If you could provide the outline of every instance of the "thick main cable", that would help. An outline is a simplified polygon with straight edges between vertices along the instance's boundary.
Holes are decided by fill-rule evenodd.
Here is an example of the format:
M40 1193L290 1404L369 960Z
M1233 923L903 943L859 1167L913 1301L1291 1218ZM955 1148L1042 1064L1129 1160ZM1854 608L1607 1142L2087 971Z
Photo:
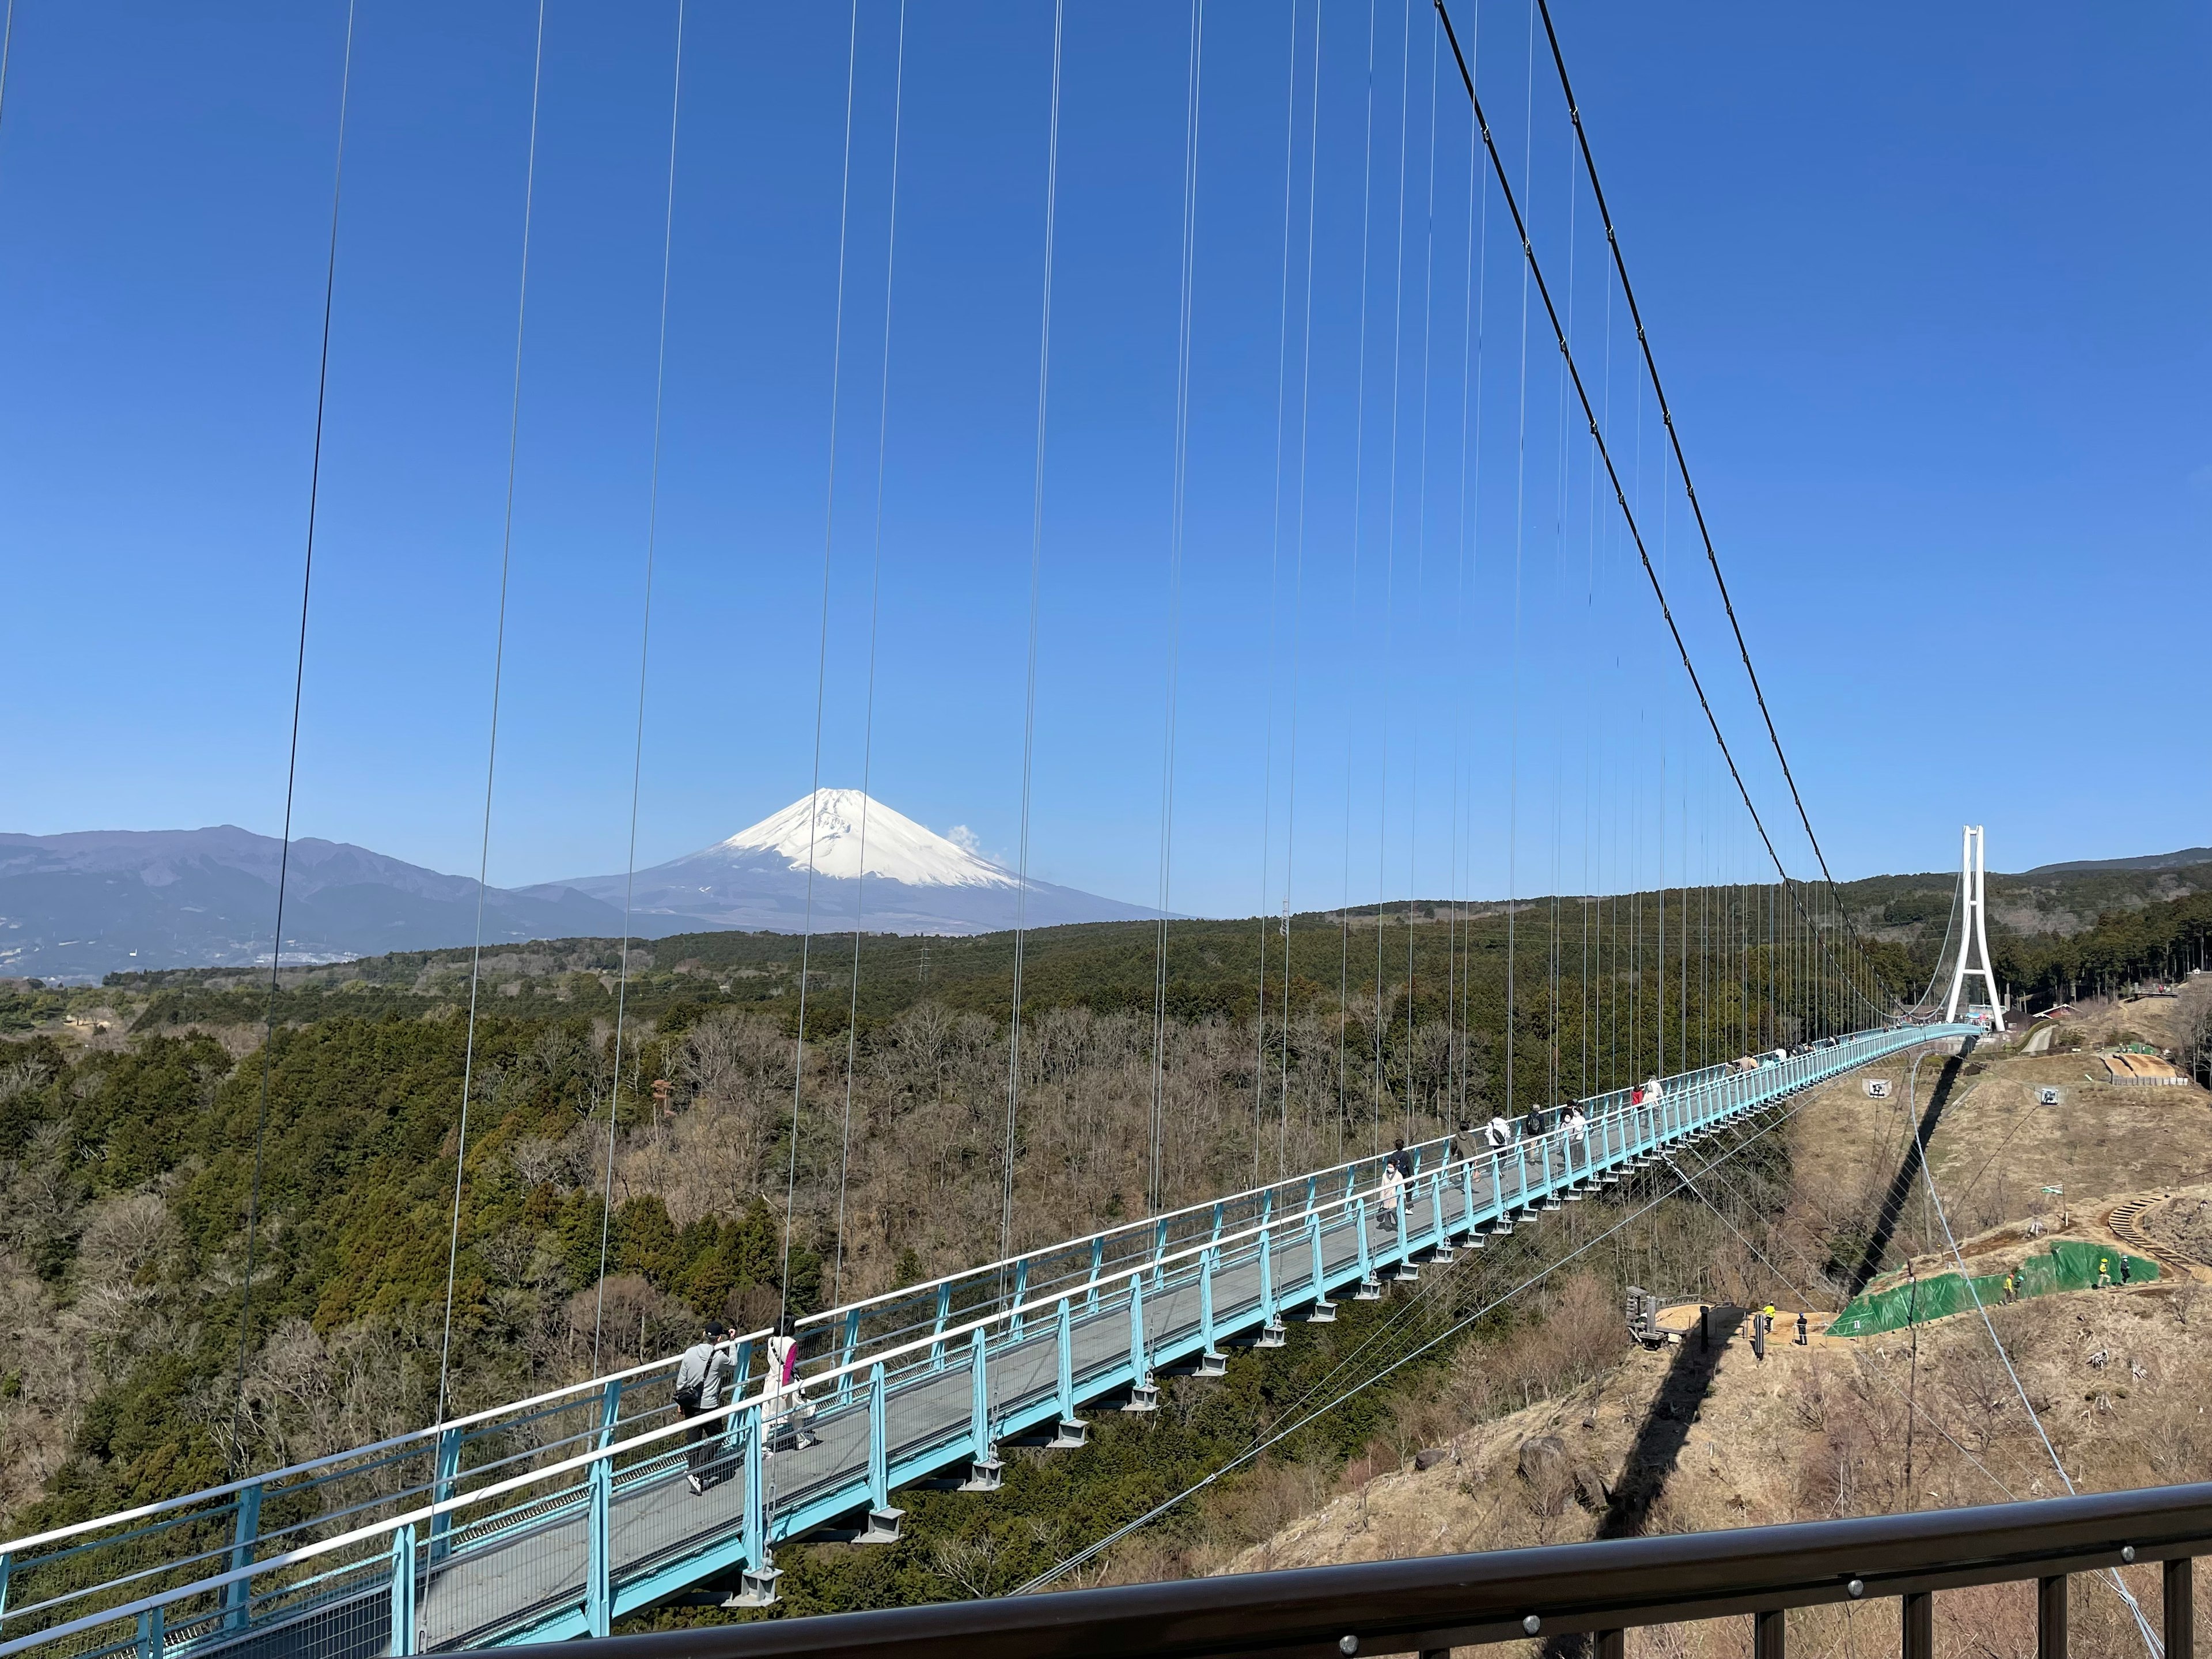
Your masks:
M1461 74L1502 196L1512 216L1523 253L1524 268L1542 301L1558 346L1619 507L1681 662L1731 775L1782 882L1801 913L1804 907L1756 807L1705 690L1635 516L1574 356L1548 285L1537 260L1520 204L1512 189L1444 1L1431 0Z
M241 1429L246 1371L252 1343L251 1305L257 1262L258 1223L271 1087L273 1032L283 942L283 920L303 699L304 675L316 535L319 520L319 483L325 430L345 143L356 6L349 0L342 70L311 458L309 486L287 769L287 778L268 997L264 1012L263 1054L246 1228L246 1258L241 1288L239 1356L234 1395L229 1469L236 1475L243 1445ZM8 66L12 46L13 0L9 0L4 23L0 23L0 112L3 112Z
M1662 385L1649 339L1632 289L1548 6L1548 0L1536 0L1554 66L1611 254L1685 491L1698 526L1705 553L1767 732L1797 811L1847 932L1881 991L1888 989L1853 926L1812 826L1754 667L1686 464L1685 452Z

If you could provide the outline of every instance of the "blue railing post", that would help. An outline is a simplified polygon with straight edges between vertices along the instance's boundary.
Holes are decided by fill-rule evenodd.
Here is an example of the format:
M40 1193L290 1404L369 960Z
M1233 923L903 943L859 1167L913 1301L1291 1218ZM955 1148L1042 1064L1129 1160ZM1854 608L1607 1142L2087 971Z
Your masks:
M1263 1225L1258 1234L1260 1278L1260 1304L1263 1329L1274 1327L1279 1323L1274 1283L1271 1229ZM1210 1297L1208 1300L1209 1345L1211 1348L1210 1325Z
M1328 1307L1323 1247L1320 1217L1310 1212L1306 1219L1306 1231L1310 1250L1310 1281L1316 1310L1323 1310Z
M459 1468L462 1437L459 1430L447 1427L440 1433L434 1452L434 1479L430 1495L434 1504L453 1497ZM433 1515L429 1528L430 1553L433 1563L442 1561L451 1549L448 1535L453 1524L450 1511Z
M871 1367L868 1377L868 1480L872 1509L879 1513L889 1508L886 1378L883 1364L879 1360Z
M841 1368L850 1368L858 1346L860 1319L860 1310L854 1308L848 1310L844 1321L840 1360ZM841 1406L848 1402L851 1397L853 1372L850 1369L842 1369L838 1382L837 1401Z
M237 1498L233 1542L229 1558L229 1571L238 1573L253 1565L263 1488L258 1482L242 1490ZM244 1629L249 1622L252 1595L252 1582L248 1577L234 1580L225 1589L226 1614L224 1622L233 1629Z
M1224 1205L1220 1201L1212 1206L1211 1242L1218 1242L1224 1229Z
M609 1459L603 1456L591 1465L587 1475L587 1545L585 1611L590 1634L599 1638L610 1633L611 1593L610 1528L611 1468Z
M1027 1299L1030 1281L1031 1262L1025 1257L1017 1263L1012 1297L1012 1309L1009 1319L1010 1340L1019 1340L1023 1333L1023 1321L1019 1308Z
M1431 1218L1430 1231L1431 1247L1443 1246L1445 1236L1443 1170L1439 1170L1429 1176Z
M970 1347L971 1392L970 1437L974 1449L974 1462L987 1462L993 1455L994 1437L988 1381L988 1346L983 1329L980 1326L971 1333Z
M1462 1226L1467 1232L1473 1232L1475 1223L1475 1210L1473 1185L1474 1175L1474 1160L1470 1158L1462 1163L1461 1169L1462 1205Z
M1099 1284L1103 1272L1104 1251L1104 1238L1103 1234L1093 1237L1091 1248L1091 1262L1087 1283L1086 1311L1095 1312L1098 1307Z
M0 1620L4 1620L7 1608L12 1558L6 1552L0 1552Z
M1517 1207L1525 1210L1530 1208L1528 1177L1524 1141L1516 1140L1513 1146L1519 1190L1519 1202Z
M166 1646L165 1607L158 1606L143 1612L138 1617L138 1659L161 1659Z
M1214 1297L1215 1247L1210 1246L1201 1253L1200 1260L1200 1291L1202 1352L1208 1358L1217 1353ZM1265 1273L1263 1268L1263 1287L1265 1284Z
M754 1572L760 1572L768 1565L768 1542L765 1526L763 1480L767 1448L766 1419L762 1406L756 1404L738 1414L743 1419L742 1435L745 1442L744 1504L742 1539L746 1566Z
M603 1391L601 1407L601 1418L598 1444L599 1449L604 1449L612 1443L619 1420L620 1406L625 1385L620 1379L609 1379ZM458 1467L458 1455L456 1461L456 1473Z
M1360 1272L1358 1296L1372 1300L1376 1293L1370 1288L1376 1284L1371 1256L1364 1198L1352 1200L1352 1208L1356 1227L1358 1257Z
M941 1370L945 1364L945 1345L941 1339L949 1319L951 1303L951 1285L948 1281L938 1286L937 1306L931 1352L931 1364L933 1370Z
M1310 1213L1315 1211L1318 1200L1319 1178L1317 1175L1307 1176L1306 1184L1305 1210Z
M1141 1389L1150 1382L1150 1374L1143 1312L1142 1274L1133 1272L1129 1276L1130 1354L1133 1386Z
M1057 1376L1060 1420L1063 1424L1074 1421L1075 1403L1073 1377L1072 1310L1069 1299L1062 1296L1057 1305L1055 1322Z
M416 1613L414 1555L416 1532L412 1522L398 1527L392 1537L390 1594L390 1653L395 1659L404 1659L418 1651Z

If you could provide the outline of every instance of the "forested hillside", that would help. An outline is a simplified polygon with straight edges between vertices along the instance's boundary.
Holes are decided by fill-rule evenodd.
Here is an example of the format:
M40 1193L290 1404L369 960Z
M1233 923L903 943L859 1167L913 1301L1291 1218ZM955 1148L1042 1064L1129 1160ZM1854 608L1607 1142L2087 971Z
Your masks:
M436 1397L467 1035L467 953L434 951L283 973L265 1053L266 982L225 971L140 975L63 994L19 981L0 988L0 1516L8 1531L102 1511L426 1422ZM788 1226L791 1297L801 1310L975 1261L997 1241L1009 1090L1012 941L876 939L851 939L712 934L633 945L619 1079L615 1070L617 945L578 940L486 957L460 1194L452 1375L462 1408L586 1373L603 1310L602 1366L668 1350L703 1311L757 1323L775 1308ZM1175 925L1158 1052L1166 1201L1178 1204L1504 1103L1542 1100L1632 1078L1661 1063L1674 1066L1800 1035L1812 1018L1855 1014L1820 945L1752 944L1772 893L1674 893L1660 898L1547 901L1464 915L1439 907L1295 918L1288 934L1255 922ZM1155 1079L1153 928L1114 925L1054 930L1028 940L1012 1181L1017 1243L1060 1238L1140 1209ZM2000 969L2026 986L2158 972L2203 945L2212 899L2202 895L2123 911L2072 937L2003 937ZM266 1077L266 1115L243 1409L235 1409L246 1240ZM1925 982L1941 919L1875 947L1893 984ZM1504 982L1510 955L1519 975L1510 1028Z

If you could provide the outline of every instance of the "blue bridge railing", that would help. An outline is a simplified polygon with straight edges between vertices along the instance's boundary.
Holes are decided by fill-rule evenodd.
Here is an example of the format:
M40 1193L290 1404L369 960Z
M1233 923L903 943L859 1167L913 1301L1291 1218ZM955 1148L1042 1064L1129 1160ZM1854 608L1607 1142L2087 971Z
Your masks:
M1425 1142L1395 1217L1381 1210L1382 1159L1365 1158L829 1310L804 1322L817 1338L792 1387L753 1373L767 1334L741 1338L735 1400L685 1422L672 1407L672 1359L638 1366L392 1439L0 1546L0 1659L33 1649L96 1659L225 1653L243 1659L356 1659L607 1632L612 1620L705 1582L737 1583L738 1602L773 1601L776 1542L813 1534L885 1542L899 1535L894 1492L926 1479L992 1490L1006 1443L1081 1443L1085 1404L1150 1410L1162 1371L1218 1371L1228 1344L1279 1345L1287 1315L1328 1320L1340 1293L1363 1298L1528 1213L1571 1201L1665 1151L1844 1072L1928 1041L1973 1036L1970 1024L1869 1030L1745 1071L1723 1066L1667 1079L1656 1098L1599 1097L1579 1139L1557 1130L1497 1148Z

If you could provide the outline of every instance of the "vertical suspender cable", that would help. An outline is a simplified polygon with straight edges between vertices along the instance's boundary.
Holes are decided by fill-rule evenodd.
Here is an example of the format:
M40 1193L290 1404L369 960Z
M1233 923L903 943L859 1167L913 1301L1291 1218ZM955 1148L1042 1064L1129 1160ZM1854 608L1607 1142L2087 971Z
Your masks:
M537 11L515 338L512 377L509 441L501 537L499 592L474 943L472 947L463 1085L459 1104L436 1421L443 1424L450 1382L450 1354L459 1235L479 996L483 927L503 669L504 633L509 583L520 412L544 38L545 0L540 0Z
M1510 627L1510 684L1509 698L1509 768L1507 945L1504 1027L1504 1108L1510 1117L1516 1109L1515 1072L1516 1047L1518 757L1522 582L1525 529L1528 344L1530 277L1534 260L1517 207L1514 215L1524 251L1522 275L1513 592ZM1528 193L1528 169L1533 155L1533 95L1528 98L1528 130L1524 153L1523 196ZM1527 83L1533 89L1533 33ZM1468 76L1471 97L1471 73L1462 63L1462 74ZM1492 167L1502 169L1492 149ZM1490 136L1484 122L1486 144Z
M1323 0L1316 0L1310 98L1310 143L1307 228L1303 305L1300 426L1291 628L1284 910L1282 1016L1284 1036L1279 1108L1278 1176L1288 1174L1287 1125L1290 1085L1290 1003L1291 987L1291 925L1294 868L1304 559L1305 544L1311 373L1312 310L1316 244L1315 212L1316 201Z
M1051 63L1034 471L1015 939L1012 970L1008 1087L1002 1170L1001 1259L1011 1255L1015 1158L1021 1069L1020 1048L1026 900L1031 804L1043 509L1064 27L1064 0L1054 0Z
M674 47L664 222L664 244L659 297L643 594L639 647L636 709L625 884L623 933L620 951L612 1081L611 1085L598 1284L595 1289L592 1374L598 1376L603 1324L605 1282L610 1243L613 1172L626 1024L626 1003L649 651L663 434L668 312L672 260L672 232L686 0L678 0Z
M1164 702L1152 1077L1148 1198L1154 1211L1164 1207L1164 1042L1171 872L1182 577L1188 473L1190 369L1199 128L1204 17L1204 0L1191 0L1191 31L1187 82L1186 143L1184 161L1168 583L1168 663Z
M1381 635L1382 647L1376 664L1377 750L1378 754L1377 894L1376 903L1376 1020L1372 1030L1372 1093L1374 1151L1380 1152L1382 1104L1388 1081L1385 1051L1388 1033L1395 1020L1395 1000L1385 1001L1384 948L1389 761L1389 663L1394 621L1395 534L1397 530L1399 441L1401 410L1405 209L1410 99L1410 0L1405 0L1401 47L1401 137L1397 171L1396 237L1394 255L1391 407L1386 486L1385 578Z
M1427 159L1425 211L1421 402L1416 498L1416 620L1425 612L1425 555L1431 390L1432 374L1437 51L1435 31L1431 30ZM1419 745L1417 724L1414 741L1409 744L1408 884L1407 903L1407 1089L1403 1109L1405 1136L1409 1140L1416 1139L1413 1114L1417 1085L1415 919L1416 867L1419 828ZM1416 722L1420 705L1419 697L1411 700ZM1411 0L1407 2L1407 20L1410 31Z
M841 404L842 328L847 284L850 186L857 53L858 0L853 0L849 10L848 72L845 105L828 427L823 546L811 776L808 801L808 850L793 1060L793 1087L779 1279L779 1316L788 1316L790 1305L790 1263L795 1220L795 1195L806 1041L805 1024L818 834L823 811L821 769L835 526L836 489Z
M1271 869L1273 694L1273 680L1283 519L1284 419L1287 380L1288 294L1293 192L1298 8L1295 0L1289 9L1282 222L1279 263L1278 369L1273 415L1273 460L1267 617L1261 684L1263 772L1260 903L1256 911L1258 955L1252 1139L1253 1184L1260 1183L1260 1150L1267 1085L1269 896Z
M234 1398L229 1464L234 1476L241 1462L245 1374L252 1341L251 1305L257 1261L258 1212L270 1096L274 1019L283 941L283 915L303 695L305 660L316 533L319 526L319 494L345 140L349 106L356 8L349 0L343 59L321 327L300 608L295 657L295 687L288 749L286 797L272 944L270 979L264 1015L263 1054L247 1217L246 1269L241 1284L239 1357ZM3 111L8 67L12 46L13 0L9 0L4 24L0 24L0 111Z
M1355 437L1352 519L1350 623L1356 623L1362 546L1364 466L1372 183L1374 84L1376 0L1369 0L1367 37L1359 306L1355 387ZM1349 884L1352 813L1352 774L1357 732L1347 697L1343 843L1343 890L1340 917L1340 993L1338 1022L1338 1100L1340 1132L1349 1121L1346 1053L1350 1013L1348 987L1348 933L1351 901Z
M842 1301L842 1272L844 1257L854 1069L857 1057L857 1011L861 975L861 945L869 809L872 805L872 718L877 666L890 356L907 6L900 0L896 46L878 419L866 678L864 708L864 734L860 835L860 868L855 884L855 920L848 1018L832 1298L833 1304Z

